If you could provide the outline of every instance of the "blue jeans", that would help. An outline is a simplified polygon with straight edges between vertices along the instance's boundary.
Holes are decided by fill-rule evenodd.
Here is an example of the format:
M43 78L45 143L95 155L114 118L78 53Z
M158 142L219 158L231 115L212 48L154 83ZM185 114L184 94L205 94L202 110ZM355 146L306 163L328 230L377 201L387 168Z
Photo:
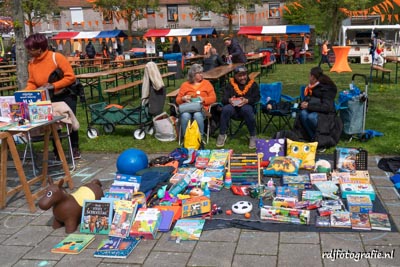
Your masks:
M192 113L187 112L180 114L182 136L186 135L185 134L188 123L192 118L196 120L198 124L201 135L203 136L204 132L204 123L205 117L203 113L204 112L198 112Z
M316 112L310 112L306 110L301 110L300 114L300 118L302 125L306 131L310 138L312 140L315 136L316 131L318 122L318 113Z
M238 119L244 119L246 125L248 129L250 136L256 136L256 122L254 110L253 106L247 104L241 107L235 107L230 104L226 104L228 105L223 106L221 115L220 124L220 134L226 134L227 130L228 130L229 124L231 118Z

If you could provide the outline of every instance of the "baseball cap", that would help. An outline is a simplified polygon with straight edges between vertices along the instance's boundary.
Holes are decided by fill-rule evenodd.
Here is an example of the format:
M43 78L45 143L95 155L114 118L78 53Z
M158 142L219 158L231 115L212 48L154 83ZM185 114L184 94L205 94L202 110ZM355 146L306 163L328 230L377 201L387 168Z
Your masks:
M228 37L223 38L223 41L231 40L231 37L227 36Z
M245 72L247 72L247 69L243 66L239 66L234 69L234 74Z

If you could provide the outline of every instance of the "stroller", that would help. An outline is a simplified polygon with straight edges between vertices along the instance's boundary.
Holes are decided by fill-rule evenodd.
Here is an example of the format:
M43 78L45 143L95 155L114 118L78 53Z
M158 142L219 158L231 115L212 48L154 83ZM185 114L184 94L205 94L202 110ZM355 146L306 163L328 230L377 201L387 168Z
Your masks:
M350 86L350 90L348 91L341 92L339 96L340 110L340 116L343 123L343 133L351 137L349 141L351 141L353 137L359 137L361 140L365 131L365 124L367 108L368 90L368 79L366 75L360 74L353 74ZM355 84L355 78L358 76L363 78L365 82L365 91L361 92L359 88Z
M152 120L154 116L162 113L165 102L166 94L166 90L161 75L157 66L154 62L148 62L145 67L141 95L141 105L138 107L124 107L114 104L108 104L104 102L89 105L88 108L91 114L91 121L89 121L88 112L86 108L86 115L88 126L87 135L91 140L99 136L99 130L92 126L97 125L101 125L105 133L114 133L116 125L132 125L140 127L132 132L135 139L141 140L145 138L146 134L152 135L154 131Z

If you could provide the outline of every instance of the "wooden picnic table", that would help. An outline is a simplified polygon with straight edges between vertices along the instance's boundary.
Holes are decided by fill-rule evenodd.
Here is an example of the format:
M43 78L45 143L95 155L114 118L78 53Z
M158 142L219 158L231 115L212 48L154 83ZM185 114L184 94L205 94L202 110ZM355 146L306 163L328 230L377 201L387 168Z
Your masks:
M251 66L250 67L250 71L252 72L259 69L259 66L261 66L264 58L265 58L266 54L262 53L258 53L254 54L248 54L246 55L247 59L247 65Z
M16 69L16 65L0 65L0 69Z
M127 64L128 66L131 62L134 66L136 62L140 62L142 64L146 63L150 61L162 59L162 57L154 56L149 56L149 57L131 58L130 59L116 60L110 61L110 64L115 65L119 64L123 64L124 68Z
M80 74L76 75L76 78L82 80L83 86L89 86L91 91L91 97L93 97L92 89L95 87L97 88L99 99L99 101L104 101L104 98L102 94L103 89L102 86L102 79L111 76L115 78L116 85L118 85L118 75L121 74L123 75L129 72L132 74L130 76L133 82L133 71L140 71L145 68L146 64L132 66L131 67L111 69L103 71L88 73ZM156 63L159 68L166 65L166 63Z
M398 73L399 68L398 66L400 62L400 57L398 56L387 56L383 58L388 62L392 62L396 64L395 75L395 82L397 85Z

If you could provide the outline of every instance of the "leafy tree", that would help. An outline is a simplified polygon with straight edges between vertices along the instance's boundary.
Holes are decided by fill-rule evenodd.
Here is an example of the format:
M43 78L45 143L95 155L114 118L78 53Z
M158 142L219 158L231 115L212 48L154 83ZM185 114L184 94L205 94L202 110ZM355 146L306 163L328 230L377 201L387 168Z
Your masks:
M134 22L144 18L146 15L147 8L151 8L155 11L158 7L158 0L87 0L94 4L96 9L104 13L106 17L110 18L114 18L118 21L123 18L127 23L128 25L128 35L132 37L132 26Z
M192 9L194 9L196 18L200 18L202 12L206 11L210 11L219 15L226 16L229 20L229 33L231 34L233 31L233 16L237 12L239 8L248 8L257 4L260 5L262 4L261 0L217 0L213 1L207 0L189 0L189 4L192 5Z
M24 16L25 22L28 25L30 34L34 33L33 28L37 23L42 22L49 22L49 14L51 18L54 13L58 13L60 10L57 4L57 1L51 0L22 0L21 3L24 12Z

